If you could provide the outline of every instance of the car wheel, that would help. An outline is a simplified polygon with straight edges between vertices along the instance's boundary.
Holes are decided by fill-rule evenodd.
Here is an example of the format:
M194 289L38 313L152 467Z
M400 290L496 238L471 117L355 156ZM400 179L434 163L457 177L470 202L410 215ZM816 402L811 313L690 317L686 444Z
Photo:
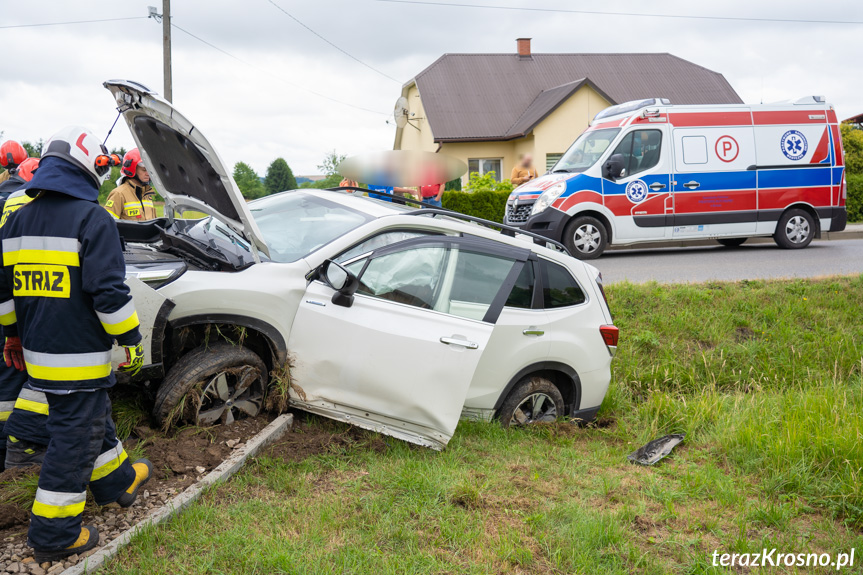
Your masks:
M745 243L748 238L723 238L721 239L717 239L717 242L723 246L728 247L738 247Z
M228 424L239 418L257 416L262 408L268 377L267 368L259 356L247 348L222 342L200 347L183 356L170 370L158 390L153 413L159 423L166 428L179 424L190 424L203 426L221 423Z
M506 398L500 410L500 420L503 427L520 426L540 422L553 422L564 415L564 400L558 388L550 380L540 377L528 377L517 384Z
M774 234L774 240L779 247L787 249L801 249L809 245L814 237L816 228L814 219L807 211L800 209L792 209L784 213L778 222L776 230Z
M564 243L574 257L583 260L588 260L597 258L606 250L608 234L605 225L596 218L589 216L582 216L574 219L566 228L564 238Z

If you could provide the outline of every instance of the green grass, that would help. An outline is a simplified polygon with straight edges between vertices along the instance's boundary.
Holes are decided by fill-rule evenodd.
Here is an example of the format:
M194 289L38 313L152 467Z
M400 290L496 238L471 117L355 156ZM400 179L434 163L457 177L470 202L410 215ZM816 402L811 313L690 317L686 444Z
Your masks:
M750 282L701 286L617 285L606 288L622 334L613 381L600 415L612 426L583 428L562 424L507 431L494 424L462 422L446 451L438 453L386 438L383 450L379 436L325 420L300 416L304 432L355 438L296 461L261 457L166 526L146 530L110 567L111 573L419 573L710 573L712 552L749 552L775 547L784 552L840 552L863 547L863 491L859 474L863 464L863 277L811 281ZM626 455L648 439L670 432L687 432L686 441L658 465L647 469L626 463Z
M208 216L201 212L189 210L177 215L178 218L185 219L200 219ZM154 202L154 206L156 211L157 217L164 217L164 202Z

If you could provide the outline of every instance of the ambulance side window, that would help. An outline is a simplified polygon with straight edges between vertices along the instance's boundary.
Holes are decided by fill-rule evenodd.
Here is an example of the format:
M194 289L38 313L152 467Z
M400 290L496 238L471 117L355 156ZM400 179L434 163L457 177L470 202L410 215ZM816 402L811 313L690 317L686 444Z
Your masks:
M659 162L661 149L662 133L658 130L636 130L626 135L612 154L619 154L623 156L625 168L624 177L628 177L655 167Z

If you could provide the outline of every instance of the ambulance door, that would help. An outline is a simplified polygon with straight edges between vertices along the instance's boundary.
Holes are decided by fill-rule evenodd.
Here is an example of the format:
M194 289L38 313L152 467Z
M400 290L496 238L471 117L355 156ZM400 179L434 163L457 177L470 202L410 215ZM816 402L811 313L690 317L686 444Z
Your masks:
M673 237L707 237L742 236L755 233L757 221L757 172L753 169L756 163L753 127L741 126L674 127L672 131L675 173L673 177L674 217ZM747 112L738 117L751 117Z
M671 148L668 141L669 135L668 125L652 125L634 128L625 134L608 157L619 155L623 159L624 171L616 180L602 179L605 205L616 215L616 239L622 242L665 238L670 232L673 216L673 208L670 190L671 158Z

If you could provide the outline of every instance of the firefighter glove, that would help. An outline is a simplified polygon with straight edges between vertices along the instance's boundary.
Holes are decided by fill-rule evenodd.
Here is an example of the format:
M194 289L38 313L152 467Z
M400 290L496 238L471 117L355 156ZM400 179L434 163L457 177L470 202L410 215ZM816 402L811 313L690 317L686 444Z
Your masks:
M20 337L14 336L16 337L8 337L5 342L4 351L4 359L7 367L14 367L20 371L25 371L25 365Z
M118 369L120 372L127 373L132 376L137 375L140 371L143 365L144 357L143 345L139 342L138 344L127 346L122 346L126 354L126 361L118 365Z

